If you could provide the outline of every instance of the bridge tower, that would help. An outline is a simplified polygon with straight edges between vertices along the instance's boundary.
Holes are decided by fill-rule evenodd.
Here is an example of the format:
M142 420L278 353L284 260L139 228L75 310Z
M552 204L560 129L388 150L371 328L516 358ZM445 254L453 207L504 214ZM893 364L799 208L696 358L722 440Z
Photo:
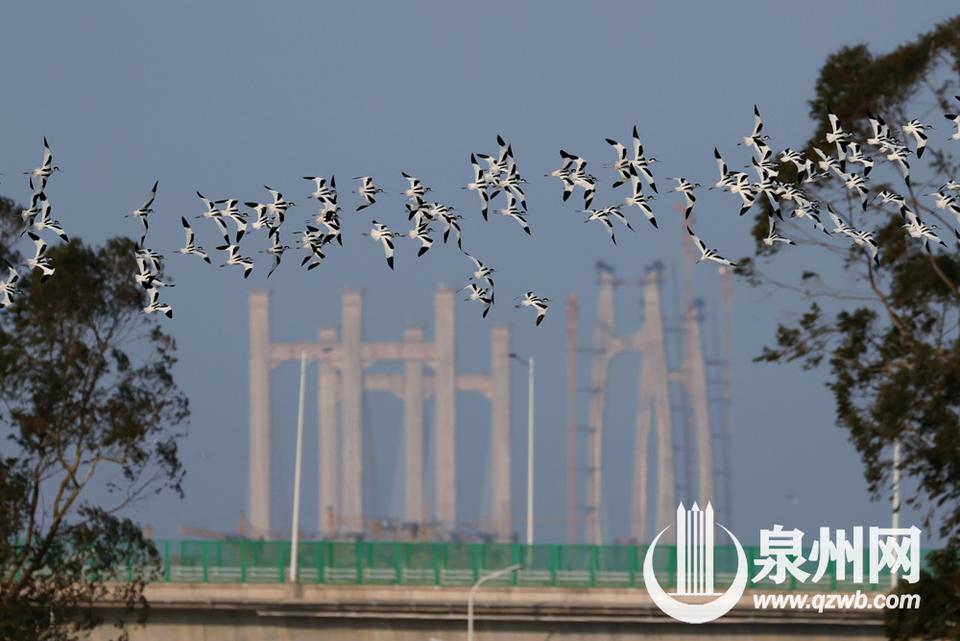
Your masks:
M587 465L585 503L585 536L588 543L601 544L603 540L601 511L603 491L602 458L607 379L611 362L622 352L639 352L641 356L635 438L631 536L639 542L645 541L648 535L647 519L649 494L647 462L651 441L651 428L656 430L657 452L657 485L655 530L659 531L671 523L677 509L674 498L675 474L673 455L674 432L672 423L669 382L681 383L685 388L691 409L691 427L698 454L699 499L704 505L713 498L713 474L705 379L698 314L692 305L687 305L684 314L685 352L682 364L677 370L669 371L664 348L665 339L660 291L661 280L659 270L651 270L644 277L632 281L615 278L609 269L599 271L598 317L595 330L591 376L587 433ZM634 335L623 335L617 332L614 319L615 287L626 284L640 285L643 295L644 325Z
M250 334L250 474L249 509L251 530L254 537L270 537L270 484L269 425L270 371L285 361L299 361L302 352L318 364L320 531L327 537L354 536L363 532L363 490L362 395L364 391L389 391L403 401L405 497L405 521L416 524L436 520L443 535L453 531L456 523L456 391L477 391L491 400L491 467L494 533L501 542L511 539L509 366L510 338L509 325L491 326L491 374L455 373L454 290L440 287L434 295L434 341L425 341L423 326L407 325L402 342L364 342L361 335L362 290L343 289L341 327L319 327L317 343L272 343L269 337L269 292L261 289L249 292ZM435 397L435 510L431 516L424 497L424 402ZM363 371L379 361L403 361L403 374L374 374Z

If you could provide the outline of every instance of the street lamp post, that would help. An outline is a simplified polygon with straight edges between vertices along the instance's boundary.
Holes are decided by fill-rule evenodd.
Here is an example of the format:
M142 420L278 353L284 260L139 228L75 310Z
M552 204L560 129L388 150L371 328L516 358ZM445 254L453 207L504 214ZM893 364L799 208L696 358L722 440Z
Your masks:
M305 395L305 376L307 356L312 356L331 351L332 347L326 347L313 353L301 352L301 360L298 417L296 449L295 474L291 546L291 556L288 582L297 583L298 567L298 548L300 496L302 465L302 445Z
M534 359L531 355L527 360L514 353L508 354L528 368L528 427L527 431L528 443L527 482L527 516L526 539L527 545L533 545L533 508L534 502L533 498L534 474Z
M301 477L302 465L302 445L305 389L306 352L301 352L301 360L298 416L295 469L295 482L293 504L291 551L289 582L297 583L298 561L298 539Z
M479 579L473 586L470 591L468 598L468 634L467 641L473 641L474 619L474 599L476 593L483 583L492 580L521 568L521 564L516 564L494 572Z

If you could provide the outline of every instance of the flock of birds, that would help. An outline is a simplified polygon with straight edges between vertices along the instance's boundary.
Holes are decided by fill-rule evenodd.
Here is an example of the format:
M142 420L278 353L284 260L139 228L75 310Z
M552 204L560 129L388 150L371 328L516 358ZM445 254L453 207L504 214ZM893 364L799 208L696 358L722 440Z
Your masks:
M777 220L783 221L782 203L793 203L789 217L806 218L826 234L844 234L879 262L878 248L871 231L851 228L827 205L834 229L829 230L820 222L821 204L805 195L802 186L835 177L859 199L864 212L870 199L868 177L875 160L864 152L870 148L896 166L909 188L909 155L922 156L931 126L914 119L899 129L914 141L914 150L899 140L881 117L868 114L873 136L863 143L852 140L833 113L829 113L830 129L824 142L836 146L836 157L815 147L816 159L788 149L775 154L768 145L758 107L754 107L754 128L738 143L755 151L751 164L758 179L753 181L748 173L729 170L718 149L714 150L720 178L713 187L740 196L742 217L763 194L771 204L766 245L796 243L778 233ZM565 203L578 189L582 191L584 222L600 222L616 245L614 221L635 232L624 209L635 205L655 229L658 225L646 189L659 193L651 166L657 158L646 158L638 131L634 126L631 149L612 139L605 139L617 156L615 161L604 166L617 174L612 188L629 185L628 194L621 204L591 210L598 179L586 171L586 160L560 149L561 167L545 175L562 181L562 199ZM430 250L438 233L445 245L452 234L460 251L472 262L475 269L459 292L468 289L468 299L482 304L484 318L495 301L493 269L463 250L459 215L452 206L426 200L431 189L409 174L402 172L410 187L404 191L407 219L413 226L406 234L393 231L374 219L370 230L361 234L382 245L388 267L394 270L396 238L407 237L420 243L418 257ZM262 251L273 261L268 277L279 267L283 253L292 248L281 241L281 231L289 208L296 205L266 186L273 202L242 202L251 212L240 210L241 201L234 199L212 201L197 192L205 210L194 218L211 220L223 241L215 249L226 254L222 266L241 266L246 279L255 263L240 247L248 231L265 230L271 246ZM461 188L477 192L484 221L493 213L513 219L528 236L531 232L522 178L511 147L499 135L497 155L471 154L473 181ZM333 244L343 246L341 216L335 177L305 176L316 188L307 198L319 202L319 209L295 235L299 236L299 248L306 252L300 266L310 271L322 263ZM41 284L55 273L42 232L50 231L67 243L69 239L58 221L51 218L51 205L44 192L49 178L60 169L53 165L51 152L45 137L43 164L26 174L33 192L29 208L21 212L26 234L35 244L35 254L19 267L29 270L41 269ZM158 180L144 205L126 216L139 219L143 229L135 254L137 272L132 278L149 294L143 314L158 312L172 318L173 308L160 300L160 289L173 285L163 281L163 256L146 246L148 221L157 192ZM922 240L928 252L932 241L947 246L935 233L936 225L925 225L900 195L884 189L873 198L898 205L908 237ZM960 183L952 180L930 196L936 197L935 208L951 212L960 222ZM8 277L0 283L0 309L12 304L23 292L17 288L18 268L7 262ZM186 243L176 252L213 263L204 248L196 244L195 233L186 216L180 216ZM374 205L384 190L376 187L371 176L361 176L355 192L361 199L357 212ZM550 300L530 291L516 298L516 308L531 307L536 311L536 326L544 319ZM696 202L694 191L702 186L677 176L672 192L683 195L687 222ZM702 241L687 224L687 230L702 254L697 260L736 266ZM796 167L797 181L780 182L780 169L788 163ZM960 140L960 115L944 114L958 129L949 139ZM494 201L503 193L505 206L497 208ZM861 173L846 170L850 165L861 165Z

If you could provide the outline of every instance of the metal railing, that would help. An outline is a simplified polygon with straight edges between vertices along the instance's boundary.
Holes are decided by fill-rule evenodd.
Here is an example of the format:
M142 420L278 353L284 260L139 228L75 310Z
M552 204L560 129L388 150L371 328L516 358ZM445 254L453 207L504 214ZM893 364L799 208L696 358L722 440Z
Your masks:
M531 586L644 588L643 566L647 545L556 545L371 542L320 542L300 542L298 548L298 582L306 584L348 584L470 586L487 573L518 563L522 569L490 582L495 585ZM156 545L162 560L162 582L242 583L282 583L288 580L291 544L285 541L249 541L157 540ZM818 568L818 562L808 560L797 566L811 576L803 583L788 573L787 580L777 584L768 577L757 583L751 580L759 572L760 547L745 547L751 581L748 588L776 590L855 590L884 589L891 584L889 570L880 573L877 585L867 583L869 560L864 550L863 582L853 583L852 564L846 564L846 580L837 580L835 563L831 560L826 573L815 584L811 580ZM654 554L654 572L662 588L676 588L677 572L676 547L659 544ZM737 552L733 546L714 547L715 587L728 587L737 572ZM804 549L802 557L809 559L809 549Z

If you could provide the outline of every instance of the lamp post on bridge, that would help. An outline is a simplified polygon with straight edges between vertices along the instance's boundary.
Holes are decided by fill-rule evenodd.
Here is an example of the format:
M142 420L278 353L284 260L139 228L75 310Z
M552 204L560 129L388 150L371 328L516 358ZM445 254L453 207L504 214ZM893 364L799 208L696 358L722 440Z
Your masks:
M473 641L474 637L474 601L475 595L483 583L500 577L504 575L522 568L522 564L515 564L494 572L479 579L473 586L470 591L468 598L468 634L467 641Z
M305 376L307 356L312 356L331 351L332 347L328 347L312 352L301 351L301 359L298 416L295 469L291 547L291 555L288 582L297 584L298 574L299 513L300 509L300 495L302 464L302 445L305 395Z
M534 458L534 356L525 359L512 352L508 356L515 359L528 368L528 420L527 435L528 439L527 484L527 510L526 545L533 545L533 514Z

